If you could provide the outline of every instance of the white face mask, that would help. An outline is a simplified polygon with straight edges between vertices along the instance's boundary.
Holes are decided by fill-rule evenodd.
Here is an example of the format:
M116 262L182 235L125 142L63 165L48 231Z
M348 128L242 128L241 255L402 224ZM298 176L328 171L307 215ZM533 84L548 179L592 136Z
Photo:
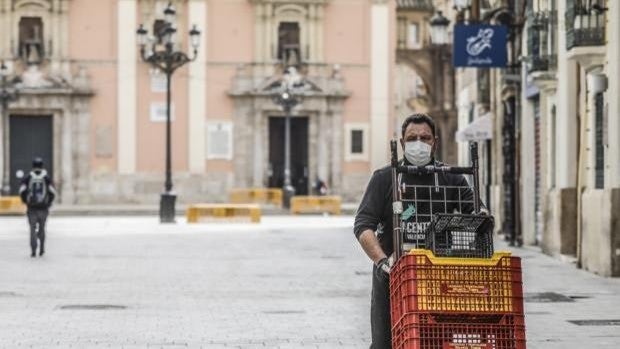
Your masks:
M405 156L408 161L412 164L416 166L423 166L428 165L432 158L432 146L425 143L421 141L414 141L410 142L405 142Z

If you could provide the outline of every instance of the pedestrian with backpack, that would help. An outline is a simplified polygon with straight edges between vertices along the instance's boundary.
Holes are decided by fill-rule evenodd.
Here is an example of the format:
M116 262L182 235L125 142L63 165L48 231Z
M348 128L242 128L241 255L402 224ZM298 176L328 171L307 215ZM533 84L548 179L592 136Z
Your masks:
M30 227L30 235L31 257L35 257L37 249L37 238L40 242L39 257L45 253L45 225L49 213L49 209L56 195L56 191L50 178L47 172L44 168L43 160L38 157L34 157L32 164L32 170L22 180L19 191L21 199L27 206L27 214Z

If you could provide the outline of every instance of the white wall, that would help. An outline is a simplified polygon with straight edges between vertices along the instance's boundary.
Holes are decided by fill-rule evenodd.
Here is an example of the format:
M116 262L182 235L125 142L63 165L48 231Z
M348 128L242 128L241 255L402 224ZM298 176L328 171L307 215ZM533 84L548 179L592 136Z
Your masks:
M577 113L576 81L580 78L577 76L576 63L567 59L566 46L565 23L564 14L566 9L566 5L564 1L558 1L558 28L559 32L558 39L558 65L557 69L558 87L557 93L558 99L556 123L556 168L561 170L556 171L556 184L558 188L571 188L576 187L577 171L576 172L577 154L577 126L576 111Z
M136 140L137 120L137 78L136 74L137 58L137 39L135 33L137 26L137 4L136 0L118 0L118 72L117 87L118 95L117 116L118 138L117 142L118 150L118 172L121 174L133 174L136 170L136 160L137 144Z
M609 102L608 116L609 148L606 155L606 161L609 165L609 169L605 172L605 178L606 186L613 187L620 187L620 142L617 140L620 135L620 31L620 1L615 0L606 2L609 9L607 13L608 22L607 25L607 38L615 38L607 41L608 48L607 55L607 61L608 63L606 67L609 85L605 98Z
M388 2L376 2L371 7L371 96L370 107L371 113L370 117L371 121L371 168L376 169L384 166L388 163L389 143L388 131L389 121L389 75L390 71L389 52L390 45L389 26L390 15Z
M189 15L188 26L190 29L194 24L201 32L201 40L196 60L189 64L188 93L189 93L188 130L188 159L190 172L199 174L204 173L206 165L206 115L207 105L206 101L207 91L206 57L207 53L207 20L207 5L206 0L191 0L189 4L188 17Z

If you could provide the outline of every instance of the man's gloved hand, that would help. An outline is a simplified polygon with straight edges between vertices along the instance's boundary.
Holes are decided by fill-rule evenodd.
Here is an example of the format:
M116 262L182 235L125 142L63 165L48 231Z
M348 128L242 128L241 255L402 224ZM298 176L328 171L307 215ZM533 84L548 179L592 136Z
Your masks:
M388 258L386 257L376 263L376 270L375 268L376 277L380 280L387 282L389 282L389 276L391 269L390 263Z

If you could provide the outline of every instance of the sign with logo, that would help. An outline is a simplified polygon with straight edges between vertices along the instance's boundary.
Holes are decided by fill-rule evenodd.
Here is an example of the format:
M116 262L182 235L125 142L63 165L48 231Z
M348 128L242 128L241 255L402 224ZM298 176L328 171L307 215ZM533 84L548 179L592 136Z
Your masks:
M482 68L501 67L506 67L507 63L507 26L481 25L465 25L461 24L454 27L454 55L453 62L455 67L478 67Z

